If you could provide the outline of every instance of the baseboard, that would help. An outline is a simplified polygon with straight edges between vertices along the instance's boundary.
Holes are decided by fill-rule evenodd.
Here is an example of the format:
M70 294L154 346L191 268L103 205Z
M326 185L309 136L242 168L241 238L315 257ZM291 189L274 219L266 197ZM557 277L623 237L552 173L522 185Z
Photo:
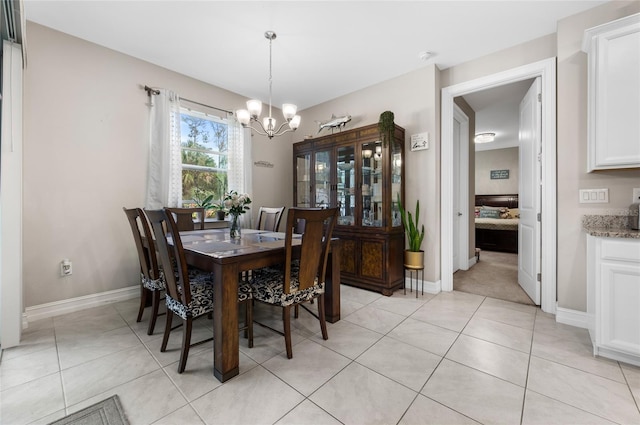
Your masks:
M412 288L418 290L423 290L423 285L424 283L424 292L432 294L437 294L441 292L441 281L433 282L424 280L422 284L419 280L416 284L417 288ZM405 285L407 289L411 288L412 283L410 278L405 278ZM412 282L416 282L415 278Z
M581 328L588 329L588 316L586 312L579 311L563 308L556 306L556 322L573 326Z
M28 327L28 323L42 319L56 316L99 306L115 302L119 302L138 297L140 293L140 285L136 285L128 287L99 293L33 306L26 308L23 317L23 328Z
M468 268L472 268L478 261L478 258L475 256L468 260Z

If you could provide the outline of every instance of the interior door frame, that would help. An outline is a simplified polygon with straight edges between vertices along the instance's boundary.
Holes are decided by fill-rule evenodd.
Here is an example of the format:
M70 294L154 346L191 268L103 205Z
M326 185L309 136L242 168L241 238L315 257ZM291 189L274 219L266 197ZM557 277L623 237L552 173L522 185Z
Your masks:
M453 194L458 197L458 208L461 213L458 223L459 228L458 235L458 269L463 270L468 270L470 266L469 247L469 195L469 167L458 166L458 192ZM469 163L469 118L459 106L453 103L453 116L460 124L460 129L459 140L453 140L453 143L459 144L458 149L458 154L461 164Z
M544 312L555 314L557 301L557 179L556 166L557 160L556 147L556 57L546 59L508 70L443 88L441 94L441 209L440 213L441 223L441 291L453 291L452 255L446 254L452 252L452 230L453 148L453 98L466 94L536 77L541 77L542 93L542 156L542 199L540 208L542 216L541 225L542 236L541 247L542 251L541 260L541 307Z

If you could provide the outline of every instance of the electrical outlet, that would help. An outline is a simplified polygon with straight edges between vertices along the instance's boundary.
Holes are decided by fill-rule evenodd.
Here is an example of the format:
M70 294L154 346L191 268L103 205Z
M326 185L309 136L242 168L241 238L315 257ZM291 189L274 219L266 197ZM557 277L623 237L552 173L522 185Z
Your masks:
M72 275L72 264L70 260L66 259L64 259L60 264L60 276L63 277L67 276Z
M640 188L633 188L633 202L631 203L640 203Z

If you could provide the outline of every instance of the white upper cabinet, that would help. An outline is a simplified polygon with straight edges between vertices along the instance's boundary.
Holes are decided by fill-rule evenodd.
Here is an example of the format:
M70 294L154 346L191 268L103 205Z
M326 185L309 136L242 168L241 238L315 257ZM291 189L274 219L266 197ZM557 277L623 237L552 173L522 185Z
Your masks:
M636 14L586 30L582 48L588 55L588 171L607 169L640 167L640 14Z

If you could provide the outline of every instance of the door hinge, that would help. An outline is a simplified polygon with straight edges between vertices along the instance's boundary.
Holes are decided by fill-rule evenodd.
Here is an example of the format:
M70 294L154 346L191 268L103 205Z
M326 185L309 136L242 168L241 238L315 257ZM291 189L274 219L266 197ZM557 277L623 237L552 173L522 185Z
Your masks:
M541 222L541 213L537 213L537 221L540 222Z
M538 93L537 98L538 102L541 102L542 100L542 94L540 93Z
M541 273L537 273L537 281L540 282L541 282Z

